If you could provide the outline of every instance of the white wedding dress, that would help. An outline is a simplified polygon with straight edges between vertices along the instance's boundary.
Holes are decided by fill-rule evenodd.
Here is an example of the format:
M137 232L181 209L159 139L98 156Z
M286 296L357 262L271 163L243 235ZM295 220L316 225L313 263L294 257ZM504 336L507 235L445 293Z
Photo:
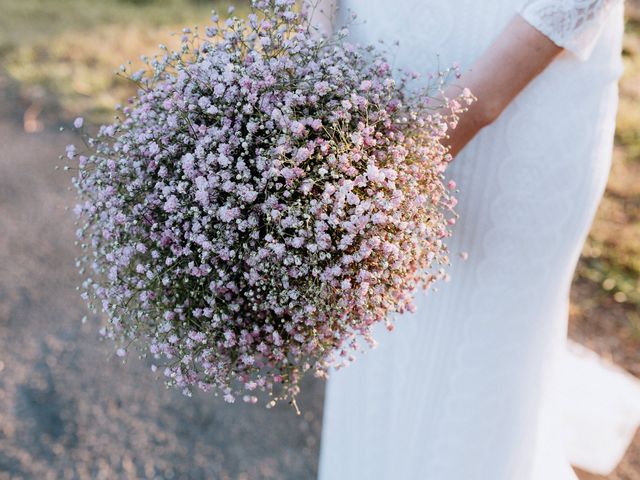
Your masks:
M401 42L393 59L394 65L429 73L458 61L463 70L470 66L517 13L566 50L516 98L495 123L481 131L454 161L447 175L459 184L459 220L449 244L452 253L451 282L441 284L438 292L417 293L417 313L400 316L392 333L381 326L375 332L380 347L358 356L351 366L332 373L326 392L319 476L320 480L569 480L575 478L570 463L603 475L616 466L640 421L640 387L636 379L606 365L588 352L567 347L566 335L569 288L577 260L606 183L610 166L617 100L617 82L622 69L620 56L624 5L618 0L342 0L338 20L347 18L349 8L358 14L357 25L351 28L351 37L360 43ZM458 255L468 251L466 262Z

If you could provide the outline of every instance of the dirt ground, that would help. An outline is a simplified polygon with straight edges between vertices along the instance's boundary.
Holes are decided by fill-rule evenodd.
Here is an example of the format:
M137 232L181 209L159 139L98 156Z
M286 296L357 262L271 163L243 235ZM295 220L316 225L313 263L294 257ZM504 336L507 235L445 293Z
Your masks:
M571 291L572 303L569 328L569 336L574 340L592 349L605 358L623 367L635 375L640 377L640 355L637 342L633 340L634 336L628 331L633 327L627 318L634 307L618 303L595 284L578 278L574 283ZM639 430L625 457L616 470L610 475L605 477L591 475L579 471L580 480L640 480L640 432Z
M0 278L0 479L205 479L312 479L316 474L324 383L308 379L299 403L304 415L297 417L287 403L270 410L239 404L231 406L211 396L196 396L191 399L164 387L162 380L155 380L146 366L134 358L126 365L117 360L106 361L113 348L98 340L96 323L80 323L86 309L75 288L79 281L74 268L74 228L71 214L64 209L73 202L68 172L54 170L58 154L72 138L51 128L39 133L24 134L18 104L0 86Z

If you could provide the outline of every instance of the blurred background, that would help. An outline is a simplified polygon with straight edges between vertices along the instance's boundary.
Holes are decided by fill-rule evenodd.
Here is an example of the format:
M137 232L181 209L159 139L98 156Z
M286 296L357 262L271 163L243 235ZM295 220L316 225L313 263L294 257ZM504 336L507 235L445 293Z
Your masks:
M74 287L80 282L74 268L74 225L66 207L73 204L69 173L53 169L66 144L77 140L69 133L58 131L80 114L93 124L110 120L114 106L133 93L132 84L114 75L119 65L130 58L136 64L141 54L155 54L158 44L178 44L181 27L206 23L212 7L224 11L233 2L241 13L247 2L195 0L0 0L0 479L205 478L249 480L258 479L313 479L316 473L322 410L323 383L309 378L303 388L298 418L286 403L270 411L246 405L229 405L204 394L189 400L178 392L166 390L141 361L130 359L125 367L119 359L108 360L113 348L99 341L95 321L81 322L86 310ZM609 184L574 279L569 336L640 377L640 0L628 0L624 56L626 71L622 79L615 152ZM579 471L581 480L640 480L640 432L619 468L609 477L595 477Z

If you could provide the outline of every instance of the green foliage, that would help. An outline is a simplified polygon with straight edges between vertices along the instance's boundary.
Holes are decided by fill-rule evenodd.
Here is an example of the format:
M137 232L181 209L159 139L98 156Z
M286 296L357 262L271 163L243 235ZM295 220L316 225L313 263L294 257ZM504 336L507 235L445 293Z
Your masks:
M640 9L630 2L627 6L627 19L623 55L625 66L625 71L620 83L620 100L617 120L616 139L616 149L606 194L601 204L577 271L577 276L597 283L605 293L613 297L616 302L628 305L640 313L640 44Z
M114 105L123 101L134 92L134 85L114 75L120 64L129 59L136 62L140 55L157 53L159 43L177 45L182 27L207 24L212 8L225 11L232 2L246 8L248 1L206 0L105 0L98 2L91 0L2 0L0 20L0 65L19 86L23 98L36 103L55 103L59 108L58 114L67 120L82 113L92 122L110 121Z

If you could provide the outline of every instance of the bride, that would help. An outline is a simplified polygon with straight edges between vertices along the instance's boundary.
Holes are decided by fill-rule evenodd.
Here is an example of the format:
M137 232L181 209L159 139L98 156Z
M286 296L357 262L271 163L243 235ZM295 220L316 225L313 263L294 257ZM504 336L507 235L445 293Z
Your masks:
M323 0L312 13L312 23L325 30L345 22L352 11L359 16L350 34L355 42L400 41L393 58L394 66L427 73L458 62L464 72L456 87L468 87L478 98L448 139L455 158L447 175L459 185L459 221L449 244L452 258L451 281L440 286L438 292L417 293L417 312L400 317L392 334L381 326L375 333L380 347L358 357L353 366L334 372L327 384L319 477L324 480L575 480L570 463L603 475L616 466L640 420L640 388L635 380L603 364L587 352L566 349L568 294L574 269L609 173L617 102L617 82L622 70L620 54L623 29L623 1L614 0L342 0L333 19L331 0Z

